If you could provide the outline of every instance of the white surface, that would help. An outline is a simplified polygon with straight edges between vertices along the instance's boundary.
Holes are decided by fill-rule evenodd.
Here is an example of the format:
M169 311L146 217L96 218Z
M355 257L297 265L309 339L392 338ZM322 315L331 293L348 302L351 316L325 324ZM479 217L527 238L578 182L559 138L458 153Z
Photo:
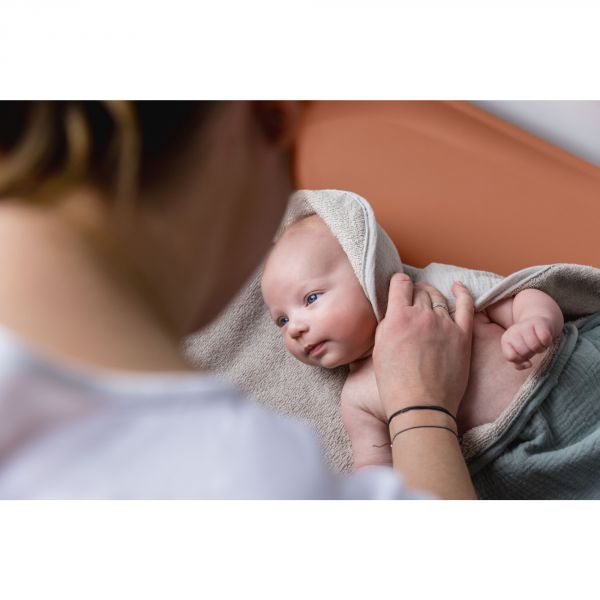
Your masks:
M596 166L600 166L600 101L474 101L472 104L505 120L591 163Z

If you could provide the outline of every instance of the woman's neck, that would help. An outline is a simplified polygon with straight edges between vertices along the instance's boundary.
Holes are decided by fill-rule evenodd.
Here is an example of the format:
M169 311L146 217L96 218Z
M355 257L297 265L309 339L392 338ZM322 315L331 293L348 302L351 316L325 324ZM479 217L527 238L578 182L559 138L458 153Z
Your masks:
M95 222L92 213L33 208L22 204L0 204L0 240L3 250L0 256L0 272L4 273L0 286L0 322L31 342L58 356L82 362L95 367L133 371L179 371L192 369L180 354L178 336L161 315L151 295L145 292L143 283L133 285L129 266L121 261L117 247L109 243L109 237L91 234L100 230L92 226Z

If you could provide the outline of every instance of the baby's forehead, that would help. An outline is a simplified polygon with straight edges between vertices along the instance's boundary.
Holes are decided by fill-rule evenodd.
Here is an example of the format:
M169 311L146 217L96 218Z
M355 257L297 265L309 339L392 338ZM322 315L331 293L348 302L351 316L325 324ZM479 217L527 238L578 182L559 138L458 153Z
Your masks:
M332 241L335 241L333 234L322 218L314 214L301 219L289 227L280 238L277 243L288 241L295 241L298 243L305 243L313 239L319 238Z
M298 251L302 250L305 254L325 253L329 256L346 257L339 243L329 228L321 218L316 215L311 215L290 226L275 244L273 252L285 250Z
M347 258L339 243L328 227L319 216L312 215L291 226L274 245L269 255L265 268L265 272L294 271L305 276L324 274L339 265L340 261L347 261Z

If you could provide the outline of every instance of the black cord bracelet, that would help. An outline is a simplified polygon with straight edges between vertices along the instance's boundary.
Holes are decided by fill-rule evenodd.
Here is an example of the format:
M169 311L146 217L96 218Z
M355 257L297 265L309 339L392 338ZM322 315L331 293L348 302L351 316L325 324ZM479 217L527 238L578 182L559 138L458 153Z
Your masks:
M449 431L454 435L455 435L460 444L461 440L457 432L452 429L448 427L435 425L422 425L420 426L416 426L407 428L396 432L392 438L390 443L390 447L392 446L394 441L399 434L415 429L428 428L432 428L443 429Z
M387 423L389 428L392 420L397 416L413 410L432 410L442 412L446 414L452 418L456 422L456 418L450 411L443 407L435 405L415 405L417 406L412 406L401 409L395 412L389 417Z

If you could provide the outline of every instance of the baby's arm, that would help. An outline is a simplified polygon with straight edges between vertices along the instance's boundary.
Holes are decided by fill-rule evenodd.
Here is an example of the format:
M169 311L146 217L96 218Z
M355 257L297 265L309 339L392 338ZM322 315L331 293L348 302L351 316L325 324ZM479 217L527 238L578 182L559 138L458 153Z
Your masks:
M558 304L548 295L540 290L528 289L520 292L513 298L498 302L488 307L486 311L490 319L506 329L501 340L502 351L506 359L514 363L517 369L526 369L532 366L530 358L548 348L563 327L564 319Z

